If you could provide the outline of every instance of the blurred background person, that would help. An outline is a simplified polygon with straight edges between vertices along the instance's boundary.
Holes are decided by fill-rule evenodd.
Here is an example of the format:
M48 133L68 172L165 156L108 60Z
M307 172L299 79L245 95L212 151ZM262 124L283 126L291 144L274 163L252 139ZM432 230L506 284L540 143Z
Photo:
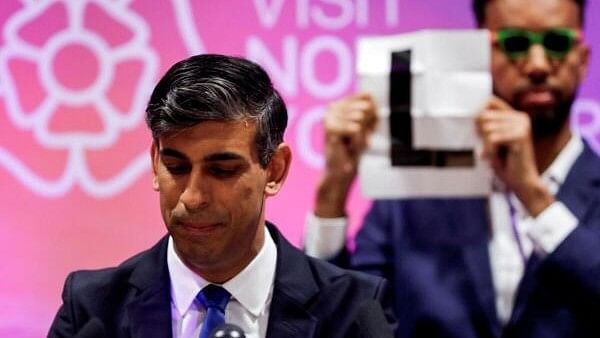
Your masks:
M585 141L570 130L569 114L579 86L586 73L590 51L582 33L586 1L568 0L475 0L472 5L479 27L489 30L492 36L491 70L494 94L473 120L483 146L482 156L488 160L495 175L492 195L486 198L375 200L356 237L356 250L350 254L344 247L347 218L346 201L361 157L377 119L376 106L367 92L352 95L331 104L324 118L326 166L317 189L314 213L308 216L305 248L309 254L334 260L343 265L385 277L392 282L400 337L594 337L600 335L600 326L597 320L600 310L600 215L597 206L600 195L600 160Z

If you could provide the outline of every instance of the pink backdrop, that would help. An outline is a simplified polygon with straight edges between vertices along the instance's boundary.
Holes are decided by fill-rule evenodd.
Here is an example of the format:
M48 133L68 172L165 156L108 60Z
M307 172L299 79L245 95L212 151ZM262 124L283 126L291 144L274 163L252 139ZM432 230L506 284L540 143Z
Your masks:
M159 214L157 194L151 190L148 152L150 138L143 122L143 113L148 94L162 73L174 62L191 54L209 52L243 55L257 61L267 69L289 105L290 121L286 139L294 148L294 165L283 193L268 203L268 218L276 223L292 242L300 244L305 213L312 207L313 189L322 164L320 119L326 103L354 91L354 40L358 35L387 34L430 27L443 28L467 28L473 25L468 0L248 0L244 1L140 0L3 0L0 9L0 189L0 253L5 260L0 266L0 337L43 337L60 303L60 292L67 272L77 269L110 266L151 245L166 233ZM600 79L599 56L592 52L591 71L574 111L574 121L598 150L600 141L600 96L594 83ZM586 40L600 49L600 3L590 0ZM350 200L354 230L368 204L355 190Z

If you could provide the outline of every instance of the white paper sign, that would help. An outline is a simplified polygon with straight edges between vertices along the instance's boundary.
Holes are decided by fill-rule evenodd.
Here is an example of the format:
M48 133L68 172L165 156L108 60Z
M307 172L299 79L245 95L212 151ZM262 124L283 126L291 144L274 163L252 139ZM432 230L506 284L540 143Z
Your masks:
M368 196L378 198L486 196L490 191L491 171L488 165L478 156L476 149L479 141L474 130L473 116L485 105L492 92L492 81L490 71L490 34L484 30L427 30L407 34L359 39L357 47L357 70L360 90L372 93L378 107L379 123L370 140L369 147L361 159L359 174L363 193Z

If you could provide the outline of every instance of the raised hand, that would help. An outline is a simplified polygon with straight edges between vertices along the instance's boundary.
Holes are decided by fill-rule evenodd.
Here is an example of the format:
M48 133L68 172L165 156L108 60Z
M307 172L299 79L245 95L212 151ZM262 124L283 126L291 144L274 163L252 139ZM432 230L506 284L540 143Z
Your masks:
M375 103L370 95L365 93L360 93L342 99L331 104L326 111L324 119L325 139L325 154L326 162L325 171L318 186L315 214L320 217L339 217L344 215L347 195L354 178L356 176L360 157L367 145L368 137L374 128L377 119Z
M537 167L533 144L531 122L527 113L514 110L509 104L497 97L492 97L485 107L475 118L476 129L482 141L483 147L482 156L490 161L491 166L495 173L519 199L531 215L535 216L540 213L554 201L554 197L545 186L543 182Z

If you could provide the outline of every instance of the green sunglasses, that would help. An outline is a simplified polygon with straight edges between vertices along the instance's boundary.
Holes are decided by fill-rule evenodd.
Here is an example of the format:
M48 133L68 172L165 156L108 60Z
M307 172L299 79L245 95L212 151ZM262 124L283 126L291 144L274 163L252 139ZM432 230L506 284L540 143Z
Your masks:
M533 44L541 44L549 57L556 59L561 59L565 57L576 43L581 40L581 32L579 29L565 28L554 28L541 32L534 32L519 28L508 28L492 32L492 38L494 42L498 44L505 54L511 59L518 59L527 55L530 48Z

